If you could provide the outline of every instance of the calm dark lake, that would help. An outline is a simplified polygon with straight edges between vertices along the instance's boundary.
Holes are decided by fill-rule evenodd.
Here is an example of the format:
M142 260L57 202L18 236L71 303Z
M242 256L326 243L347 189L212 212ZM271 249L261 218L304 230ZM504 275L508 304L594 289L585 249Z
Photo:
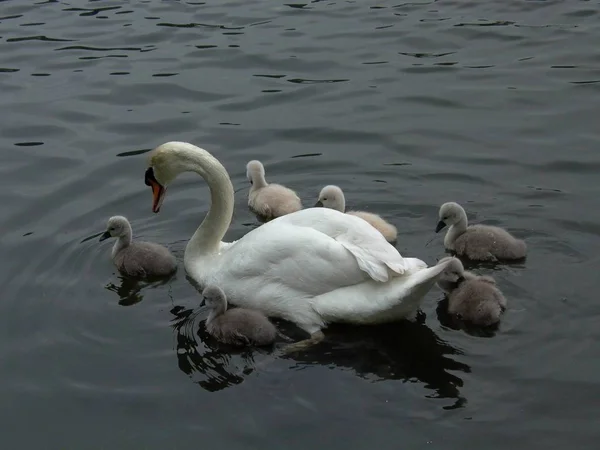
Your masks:
M3 449L304 449L308 448L381 449L589 449L597 446L600 379L598 276L600 268L600 126L600 1L317 1L288 4L272 1L0 1L1 201L0 442ZM374 327L330 327L324 342L302 353L277 358L268 350L227 351L206 338L199 294L186 279L183 264L184 247L210 206L207 186L196 175L187 175L172 186L160 214L152 214L150 189L144 185L145 151L171 140L189 141L212 152L228 169L236 191L235 216L225 240L238 239L258 224L247 208L246 161L263 160L269 181L291 186L311 206L324 184L340 184L350 207L379 213L399 228L398 251L433 264L444 255L443 236L434 233L439 205L449 200L464 204L472 222L501 225L528 242L529 256L525 263L474 267L477 272L493 275L510 303L498 332L486 336L451 327L440 312L441 290L433 288L424 300L419 320ZM97 242L109 216L126 215L133 224L135 237L165 244L175 252L180 263L177 275L165 284L137 285L120 278L110 260L111 241ZM304 337L284 322L282 328Z

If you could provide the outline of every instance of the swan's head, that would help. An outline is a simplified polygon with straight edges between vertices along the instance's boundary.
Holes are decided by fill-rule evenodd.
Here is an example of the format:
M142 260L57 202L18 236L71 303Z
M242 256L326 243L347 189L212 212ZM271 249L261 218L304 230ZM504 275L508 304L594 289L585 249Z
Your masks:
M462 262L458 258L454 257L446 257L437 262L438 265L447 263L446 267L442 273L440 277L440 281L444 282L459 283L464 280L464 268Z
M162 144L149 153L148 160L148 166L145 173L145 185L152 187L153 199L153 212L158 213L164 199L168 185L180 174L190 170L191 160L194 156L201 157L205 154L210 155L209 153L189 143L172 141Z
M107 227L106 231L102 234L99 240L100 242L112 237L116 237L119 238L125 236L130 232L131 226L129 222L126 217L120 216L114 216L109 219L107 223Z
M247 178L252 185L255 181L264 179L265 175L265 170L263 164L257 160L253 160L248 162L246 167L247 171L246 172Z
M202 294L203 298L200 305L205 305L209 308L215 310L220 310L225 311L227 307L227 303L226 296L223 290L217 286L213 285L209 285L203 290Z
M449 202L442 205L439 210L439 221L436 227L435 233L437 233L447 226L453 225L461 221L466 215L464 209L458 204L454 202Z
M337 210L341 212L345 212L345 198L342 190L338 186L332 185L328 185L323 188L320 193L315 207L324 207Z

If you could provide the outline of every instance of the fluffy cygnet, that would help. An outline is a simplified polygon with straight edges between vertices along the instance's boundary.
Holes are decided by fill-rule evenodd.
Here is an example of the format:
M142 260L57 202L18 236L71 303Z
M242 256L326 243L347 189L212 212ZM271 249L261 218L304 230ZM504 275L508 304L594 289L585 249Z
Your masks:
M211 284L203 290L203 300L201 305L205 304L211 309L206 322L206 329L208 333L218 340L226 344L242 346L249 345L266 346L274 343L278 334L276 327L260 312L253 310L241 308L227 309L227 299L222 289Z
M258 216L261 220L268 221L278 217L298 211L302 209L302 204L300 199L294 191L286 187L279 184L270 184L265 181L265 169L261 162L256 160L253 160L247 163L247 177L251 184L248 200L248 205L251 211Z
M112 258L114 263L120 272L126 275L137 277L160 277L169 275L176 271L177 267L176 259L165 246L149 242L132 242L132 229L128 220L122 216L113 216L108 220L107 229L98 240L103 241L114 236L118 238L112 250Z
M478 326L489 326L497 323L506 308L507 302L500 290L496 286L495 280L488 276L478 276L465 270L460 260L453 257L445 257L437 263L440 264L453 259L441 275L437 284L446 294L448 298L448 312L466 321Z
M378 215L372 213L361 211L345 211L345 197L342 190L338 186L332 185L328 185L322 189L315 207L324 207L332 209L362 218L380 232L388 242L395 242L397 239L397 231L396 227L386 221Z
M527 251L527 247L525 242L516 238L502 228L485 225L476 225L468 226L466 211L458 203L448 202L441 206L439 212L439 221L436 228L436 234L447 225L450 225L444 240L444 244L447 249L455 251L457 255L466 257L472 260L486 261L505 260L516 260L525 258Z

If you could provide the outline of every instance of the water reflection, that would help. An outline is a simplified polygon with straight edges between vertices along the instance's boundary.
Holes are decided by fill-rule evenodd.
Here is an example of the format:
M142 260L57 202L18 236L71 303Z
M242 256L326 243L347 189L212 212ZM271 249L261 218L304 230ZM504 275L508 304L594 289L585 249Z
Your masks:
M216 391L242 383L245 377L256 370L261 369L274 357L295 361L296 366L317 365L350 369L359 377L373 381L388 380L401 380L422 383L435 393L427 397L455 399L454 403L444 408L449 409L462 407L467 402L460 392L463 382L454 372L470 373L470 366L451 358L463 353L440 338L424 322L424 314L414 322L405 321L375 326L331 325L326 331L326 339L314 347L288 355L278 356L278 350L250 349L237 350L214 342L201 325L200 311L177 306L170 310L174 317L172 324L176 336L177 356L179 368L203 388L210 391ZM281 333L296 339L301 339L303 334L291 324L278 322Z
M173 278L161 279L150 279L143 281L130 277L119 275L119 283L117 284L110 282L104 287L108 290L114 292L119 296L119 300L118 304L122 306L131 306L137 304L143 300L142 290L147 287L158 287L166 284Z

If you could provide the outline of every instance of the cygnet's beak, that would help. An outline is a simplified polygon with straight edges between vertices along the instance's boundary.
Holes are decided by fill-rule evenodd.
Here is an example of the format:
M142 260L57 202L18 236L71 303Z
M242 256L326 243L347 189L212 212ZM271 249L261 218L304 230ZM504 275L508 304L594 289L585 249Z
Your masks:
M457 284L460 284L466 280L464 276L460 276L457 280Z
M437 233L442 230L442 229L446 227L446 223L442 220L440 220L437 225L435 231Z
M111 237L110 233L107 229L100 237L99 242L101 242Z
M154 172L152 166L146 170L145 177L145 185L152 187L153 201L152 211L155 213L159 212L166 193L166 188L159 183L154 176Z
M316 202L314 206L315 207L322 207L324 206L322 202L320 200Z
M201 301L199 306L201 306L199 307L205 306L206 302L206 297L202 297Z

